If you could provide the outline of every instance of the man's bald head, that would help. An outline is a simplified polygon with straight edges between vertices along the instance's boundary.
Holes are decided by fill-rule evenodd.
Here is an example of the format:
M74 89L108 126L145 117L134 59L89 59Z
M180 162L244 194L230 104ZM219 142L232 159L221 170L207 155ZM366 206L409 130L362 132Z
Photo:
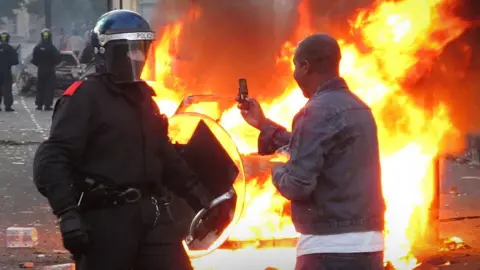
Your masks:
M319 73L338 73L339 65L341 58L341 51L338 42L333 38L327 34L319 33L310 36L301 41L297 46L295 54L294 61L298 63L307 62L310 66L311 71Z
M293 61L295 66L294 77L305 96L309 97L318 90L319 87L328 80L339 76L339 66L341 58L341 52L338 42L333 38L326 34L317 34L307 37L298 44Z

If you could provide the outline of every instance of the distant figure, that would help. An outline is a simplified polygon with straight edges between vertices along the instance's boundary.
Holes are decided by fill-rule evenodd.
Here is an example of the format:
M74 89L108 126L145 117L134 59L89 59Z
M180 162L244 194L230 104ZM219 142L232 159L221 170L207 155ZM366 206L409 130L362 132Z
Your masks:
M88 35L86 35L84 48L83 48L78 57L81 64L89 64L93 61L94 51L93 47L91 43L91 34L92 30L90 30L89 32L88 30Z
M84 36L83 38L86 43L88 42L90 37L91 29L87 29L86 31L85 29Z
M58 44L58 48L60 51L64 51L67 50L68 38L65 34L65 33L63 28L60 28L60 33L59 40L57 46Z
M31 63L35 65L38 69L37 78L37 85L36 102L37 110L41 110L44 109L48 111L53 110L52 106L53 104L55 85L55 69L61 60L61 55L57 48L52 44L52 35L50 30L44 29L41 33L41 39L40 43L36 45L33 51L33 57Z
M10 112L15 110L12 107L13 103L12 86L12 82L13 80L12 76L11 67L18 64L19 62L17 51L9 44L10 39L10 35L3 31L0 35L0 104L2 100L5 106L5 111Z
M85 45L85 42L83 38L79 36L79 35L78 31L74 31L73 30L72 35L68 40L67 50L74 52L77 57L79 54L83 49Z

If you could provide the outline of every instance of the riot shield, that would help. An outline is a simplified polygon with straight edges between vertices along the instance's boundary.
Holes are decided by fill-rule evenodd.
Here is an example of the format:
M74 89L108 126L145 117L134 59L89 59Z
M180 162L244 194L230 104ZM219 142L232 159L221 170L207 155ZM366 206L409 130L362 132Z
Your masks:
M241 157L234 142L229 135L217 122L205 115L194 113L179 113L169 118L169 135L175 145L192 170L196 173L199 180L215 198L209 208L195 212L192 207L180 198L175 198L172 203L172 210L175 221L185 240L184 246L190 258L196 258L209 254L225 242L242 213L245 196L245 179ZM204 222L210 218L217 218L219 213L223 213L221 222L216 222L216 228L206 227Z

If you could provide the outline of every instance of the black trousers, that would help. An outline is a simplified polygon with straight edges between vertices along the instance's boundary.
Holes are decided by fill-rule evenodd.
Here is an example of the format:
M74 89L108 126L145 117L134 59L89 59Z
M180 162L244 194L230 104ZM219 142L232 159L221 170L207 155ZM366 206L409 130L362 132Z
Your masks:
M334 253L314 254L310 254L297 257L297 260L295 270L384 270L383 256L383 252L374 252L370 253Z
M11 107L13 104L12 84L13 82L12 73L4 75L0 75L0 105L3 99L4 106L7 108Z
M87 253L76 258L76 270L83 270L192 270L190 261L182 245L180 236L176 232L174 224L165 207L160 206L160 215L154 228L156 208L150 199L144 199L137 203L89 211L83 215L89 230L89 234L92 244Z
M53 103L55 87L55 82L56 78L55 73L47 72L49 73L42 73L38 75L37 80L37 88L35 104L39 107L45 106L48 107L52 107Z

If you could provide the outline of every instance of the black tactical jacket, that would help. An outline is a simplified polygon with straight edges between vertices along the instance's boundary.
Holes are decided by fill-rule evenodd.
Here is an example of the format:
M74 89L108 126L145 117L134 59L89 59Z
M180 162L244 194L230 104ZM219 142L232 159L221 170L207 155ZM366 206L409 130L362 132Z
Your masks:
M0 44L0 77L5 76L11 76L11 67L15 65L19 64L18 54L16 50L10 45L5 43L1 43L3 44Z
M37 75L40 76L48 74L55 74L55 68L61 61L61 54L57 48L50 42L46 41L42 41L34 47L31 63L35 65L38 69Z
M135 83L124 85L110 83L104 75L93 75L73 84L56 103L49 138L39 146L34 159L34 181L39 191L48 198L55 214L76 205L80 192L77 184L82 182L87 176L104 184L119 187L134 187L156 185L164 185L178 194L183 194L196 183L195 175L190 171L186 163L176 152L167 135L167 118L161 114L151 97L155 92L145 83Z

